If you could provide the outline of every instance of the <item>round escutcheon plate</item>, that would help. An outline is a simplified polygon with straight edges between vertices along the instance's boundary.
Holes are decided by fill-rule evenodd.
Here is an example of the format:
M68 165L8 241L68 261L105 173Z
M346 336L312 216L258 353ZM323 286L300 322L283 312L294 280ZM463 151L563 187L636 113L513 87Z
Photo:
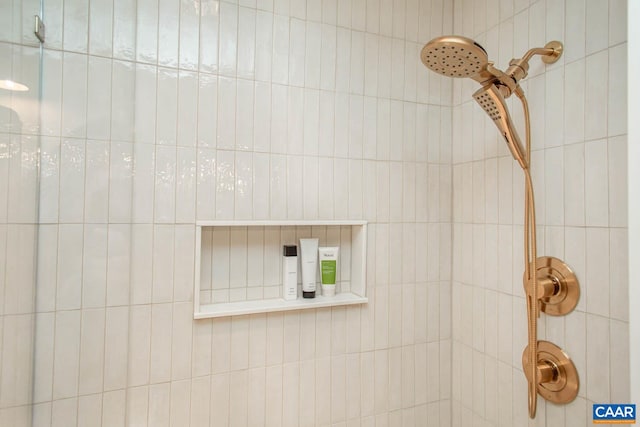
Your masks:
M579 378L575 366L567 354L561 349L551 342L540 340L538 343L538 352L537 361L538 365L553 366L555 373L554 377L551 381L537 384L537 391L545 399L554 403L563 404L573 401L577 395L579 387ZM523 352L522 361L524 371L528 381L531 381L530 374L528 355L528 345Z
M555 294L549 297L540 299L541 311L549 315L558 316L565 315L571 312L576 306L579 300L580 294L579 282L575 274L568 265L558 258L552 257L538 257L536 260L536 277L538 281L553 279L557 284L559 288ZM523 281L526 287L526 279Z
M555 50L551 55L545 55L541 57L542 61L546 64L551 64L556 62L561 56L563 52L563 44L558 41L551 41L543 47L548 48Z

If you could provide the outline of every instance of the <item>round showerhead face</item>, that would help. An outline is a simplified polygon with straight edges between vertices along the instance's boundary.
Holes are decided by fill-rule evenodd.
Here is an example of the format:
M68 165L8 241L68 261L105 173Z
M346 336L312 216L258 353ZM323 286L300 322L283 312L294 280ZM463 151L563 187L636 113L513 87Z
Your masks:
M460 36L444 36L433 39L424 46L421 52L421 60L425 66L434 71L445 76L452 77L471 77L476 75L485 69L488 63L488 59L487 52L478 44L471 39Z

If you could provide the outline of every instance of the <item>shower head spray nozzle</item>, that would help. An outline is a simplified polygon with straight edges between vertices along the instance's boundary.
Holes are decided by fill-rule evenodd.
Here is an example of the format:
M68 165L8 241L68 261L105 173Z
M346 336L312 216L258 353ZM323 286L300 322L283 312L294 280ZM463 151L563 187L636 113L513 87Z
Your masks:
M524 170L528 168L528 161L506 106L504 99L514 93L524 101L524 94L518 82L526 77L529 66L528 61L535 55L541 55L543 62L550 64L556 62L562 54L563 48L562 43L555 41L549 42L542 48L531 48L521 59L512 59L509 68L504 72L494 67L493 63L489 61L486 50L473 40L462 36L442 36L429 41L423 48L421 52L421 60L426 67L439 74L449 77L463 78L468 77L478 82L483 86L472 96L492 119L505 139L514 158Z
M424 46L421 52L421 60L425 66L433 71L445 76L458 78L469 77L482 83L493 76L486 71L489 64L487 53L483 47L471 39L460 36L444 36L433 39Z
M483 109L492 119L504 138L511 153L514 158L520 165L523 169L527 169L527 162L521 142L511 118L502 94L495 84L490 83L484 86L473 94L473 97Z

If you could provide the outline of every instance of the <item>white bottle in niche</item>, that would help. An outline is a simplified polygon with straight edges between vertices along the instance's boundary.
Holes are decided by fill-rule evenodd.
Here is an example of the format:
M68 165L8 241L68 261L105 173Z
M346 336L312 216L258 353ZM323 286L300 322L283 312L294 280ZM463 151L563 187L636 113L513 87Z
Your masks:
M298 262L297 257L297 245L283 245L283 279L283 299L288 300L293 300L297 299L297 266Z

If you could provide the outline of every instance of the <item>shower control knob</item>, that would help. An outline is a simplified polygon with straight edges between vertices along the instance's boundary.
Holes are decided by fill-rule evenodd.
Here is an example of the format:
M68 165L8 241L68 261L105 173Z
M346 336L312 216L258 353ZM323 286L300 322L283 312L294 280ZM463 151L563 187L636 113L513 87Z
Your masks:
M576 306L579 300L580 295L579 282L575 274L568 265L558 258L552 257L538 257L536 260L536 272L537 296L540 301L540 307L541 311L549 315L556 316L561 316L570 313ZM527 293L527 287L526 278L523 279L525 291Z
M551 342L540 340L538 344L536 379L537 389L538 394L547 400L557 404L568 403L574 400L578 393L579 385L579 379L577 371L574 364L567 354L560 348ZM532 380L529 367L529 347L527 346L523 353L522 359L523 369L528 381Z

